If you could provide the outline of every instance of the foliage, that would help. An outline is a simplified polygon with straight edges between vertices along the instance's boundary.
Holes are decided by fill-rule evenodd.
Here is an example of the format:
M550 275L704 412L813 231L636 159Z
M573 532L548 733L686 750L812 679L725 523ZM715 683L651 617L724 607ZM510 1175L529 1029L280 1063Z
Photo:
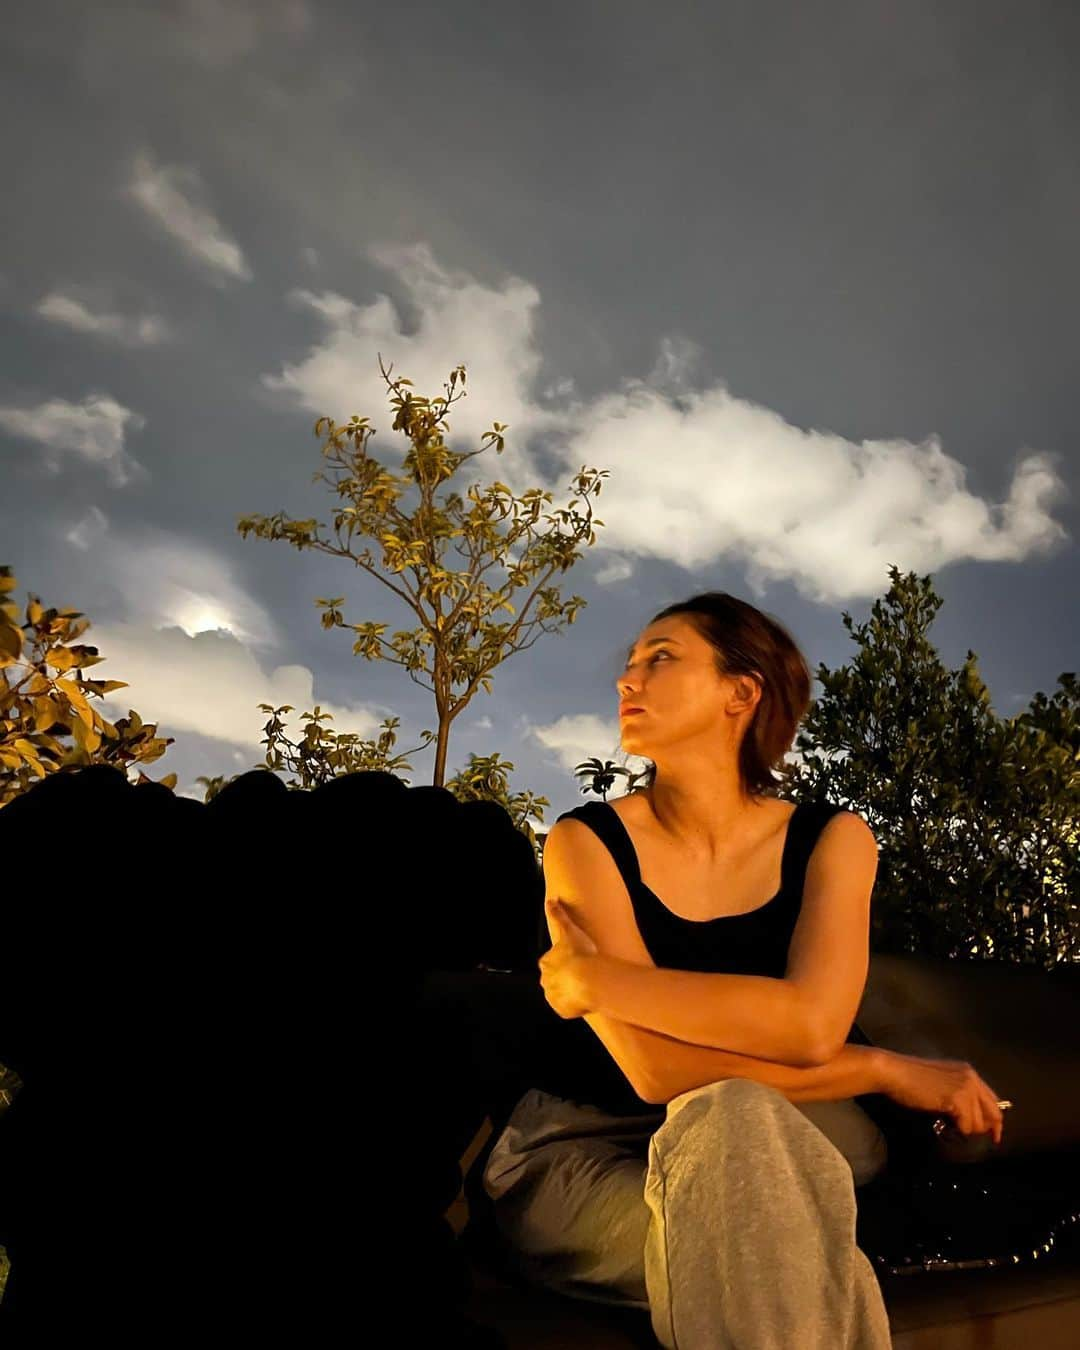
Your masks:
M298 742L291 741L285 732L283 714L293 711L292 705L258 704L259 709L271 715L264 727L265 737L261 743L267 747L264 761L251 767L293 775L285 785L292 790L308 790L341 775L364 771L397 772L402 769L412 771L405 759L405 752L393 757L388 754L396 740L397 717L385 719L377 742L364 740L352 733L339 733L321 724L334 716L317 705L312 712L300 713L301 720L307 723L303 739ZM200 777L195 780L205 785L204 802L210 802L224 786L240 775Z
M227 777L223 775L209 776L199 775L195 782L204 784L204 803L209 803L225 787L227 783L232 781L237 775Z
M607 793L613 785L617 775L627 778L626 793L631 793L637 790L637 785L646 775L647 770L636 773L611 761L601 761L594 757L575 766L574 772L576 777L582 779L581 793L592 792L600 796L606 801Z
M292 711L291 704L275 708L261 703L259 708L272 714L265 727L266 761L253 767L295 774L286 784L292 790L310 789L343 774L365 771L412 772L404 754L389 756L396 739L397 718L387 718L377 743L321 727L322 721L333 717L316 705L314 712L300 715L309 722L303 742L293 744L285 734L280 714ZM529 793L509 794L506 771L515 769L513 763L500 761L497 754L485 758L470 753L468 766L444 785L459 801L492 800L504 807L515 826L529 838L540 862L542 845L529 823L529 817L542 818L542 807L550 805L549 799ZM205 785L204 802L210 802L225 785L239 775L200 778L196 780Z
M392 758L388 754L396 739L395 729L399 719L391 717L385 720L378 742L366 741L355 734L337 732L321 724L332 719L334 714L322 710L317 704L313 711L300 713L300 719L307 723L303 738L294 744L285 734L282 714L292 711L292 705L282 705L277 708L261 703L259 709L271 715L264 728L267 750L264 768L294 774L287 784L290 788L309 789L342 774L375 770L394 772L412 767L405 762L406 751Z
M468 509L457 491L437 499L436 490L453 477L460 465L492 445L502 454L506 425L495 422L477 451L451 452L444 439L449 406L465 395L465 366L455 368L441 398L430 400L411 393L411 380L391 377L379 358L395 412L391 430L403 432L410 442L400 477L390 473L366 451L374 429L358 414L341 427L324 415L314 423L328 470L316 472L313 480L326 482L338 499L333 516L333 537L316 519L294 520L282 514L239 517L238 531L347 559L382 582L418 616L419 627L383 638L386 622L346 623L341 610L345 597L316 598L324 628L345 628L356 634L351 651L367 660L384 659L403 666L413 680L434 694L438 730L421 732L425 745L435 740L434 786L444 785L450 727L480 687L492 693L491 672L512 654L530 648L541 632L556 632L562 619L571 625L586 602L577 594L564 603L557 588L546 584L555 572L566 572L580 557L578 545L596 543L590 495L599 495L606 472L582 468L572 483L579 495L568 509L543 514L551 524L544 533L533 529L551 495L533 487L517 499L504 483L467 487ZM391 721L375 748L325 728L313 712L302 745L281 751L281 765L303 777L349 771L344 765L387 768L400 762L384 758L393 742ZM514 816L532 812L541 821L544 798L505 795L505 764L494 756L472 760L446 787L466 797L481 795L503 801ZM508 573L505 582L493 590L482 577L497 564ZM419 502L410 516L397 503L412 487L419 490ZM381 558L377 563L370 548L355 549L355 536L367 536L380 544ZM467 565L458 571L446 563L451 542ZM518 611L510 597L537 581ZM276 767L274 746L268 752L267 767ZM526 626L526 616L536 600L535 618ZM272 734L275 746L283 741L280 727ZM418 672L431 676L430 685L417 678ZM496 620L504 609L513 620Z
M76 642L91 625L80 612L43 607L39 597L30 594L21 623L17 605L8 598L18 584L9 566L0 566L0 808L48 774L105 762L121 769L158 760L174 738L157 736L157 724L144 723L135 709L113 724L91 706L90 700L127 686L125 681L87 679L82 671L104 660L96 647ZM175 789L176 774L170 774L158 781ZM151 781L139 770L139 781Z
M995 714L971 650L959 671L947 670L926 634L941 603L927 577L903 576L893 566L888 594L874 604L869 622L855 626L846 611L842 620L860 649L849 664L833 671L820 664L816 675L824 690L811 706L795 742L802 757L782 795L798 800L830 799L862 813L879 841L880 855L873 910L872 950L1046 965L1080 959L1078 808L1080 796L1080 692L1074 672L1063 673L1052 697L1037 693L1028 711L1004 720Z
M543 820L543 808L551 804L546 796L535 796L530 792L509 794L507 772L514 769L514 762L500 761L498 753L488 756L479 756L470 752L467 766L444 785L460 801L482 800L495 801L506 810L514 826L524 833L532 845L539 865L542 857L542 840L532 828L529 818Z

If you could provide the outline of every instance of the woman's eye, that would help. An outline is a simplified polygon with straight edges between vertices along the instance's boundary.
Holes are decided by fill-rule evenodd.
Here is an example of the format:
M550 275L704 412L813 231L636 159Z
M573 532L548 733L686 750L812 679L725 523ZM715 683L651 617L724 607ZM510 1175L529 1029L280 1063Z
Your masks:
M652 657L648 658L647 663L650 664L659 657L662 656L672 659L669 654L663 651L653 653ZM628 660L624 669L629 669L631 664Z

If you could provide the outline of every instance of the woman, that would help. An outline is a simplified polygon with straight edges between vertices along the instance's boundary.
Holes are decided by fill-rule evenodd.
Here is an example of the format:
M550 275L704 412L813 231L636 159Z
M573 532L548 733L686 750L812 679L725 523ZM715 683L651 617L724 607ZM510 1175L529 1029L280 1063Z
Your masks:
M617 680L623 747L654 761L643 790L610 802L590 802L560 816L544 841L545 911L552 947L539 959L544 996L562 1019L583 1017L622 1070L638 1104L618 1111L533 1088L523 1094L491 1150L482 1179L509 1264L527 1279L579 1298L648 1308L659 1343L682 1350L883 1350L891 1344L887 1314L873 1267L855 1242L856 1188L878 1174L887 1162L884 1138L853 1097L883 1091L910 1106L951 1112L963 1132L1002 1131L996 1095L963 1063L909 1059L850 1042L869 962L869 906L878 861L875 837L859 815L829 803L791 803L777 797L775 775L809 705L810 674L798 647L774 619L735 597L713 591L662 610L642 632Z

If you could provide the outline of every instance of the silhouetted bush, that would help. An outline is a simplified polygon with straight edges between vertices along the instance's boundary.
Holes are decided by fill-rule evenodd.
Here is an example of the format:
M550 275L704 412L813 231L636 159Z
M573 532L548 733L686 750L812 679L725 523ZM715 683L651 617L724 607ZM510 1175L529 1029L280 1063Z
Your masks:
M430 970L467 972L481 962L533 971L543 885L530 844L497 803L459 803L446 788L408 787L390 773L355 773L303 793L261 769L243 774L204 805L152 784L132 786L116 768L96 766L52 775L0 809L0 853L6 872L0 1000L0 1057L24 1082L0 1124L5 1161L0 1236L13 1262L5 1314L26 1313L42 1331L61 1317L136 1335L214 1324L306 1334L356 1314L356 1303L417 1286L459 1297L464 1276L440 1217L461 1183L456 1154L436 1146L441 1106L429 1098L453 1054L418 1014L418 993ZM404 1305L402 1331L425 1310Z

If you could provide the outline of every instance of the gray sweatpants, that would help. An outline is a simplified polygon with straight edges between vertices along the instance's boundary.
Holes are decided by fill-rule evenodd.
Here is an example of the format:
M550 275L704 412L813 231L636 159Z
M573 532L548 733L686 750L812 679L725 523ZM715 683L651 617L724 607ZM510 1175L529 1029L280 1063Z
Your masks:
M882 1293L871 1263L855 1243L856 1187L873 1178L887 1163L885 1139L855 1101L792 1103L773 1086L735 1077L688 1091L646 1115L626 1117L530 1088L520 1099L490 1153L482 1179L508 1259L524 1279L573 1297L649 1309L655 1336L667 1350L888 1350L892 1342Z

